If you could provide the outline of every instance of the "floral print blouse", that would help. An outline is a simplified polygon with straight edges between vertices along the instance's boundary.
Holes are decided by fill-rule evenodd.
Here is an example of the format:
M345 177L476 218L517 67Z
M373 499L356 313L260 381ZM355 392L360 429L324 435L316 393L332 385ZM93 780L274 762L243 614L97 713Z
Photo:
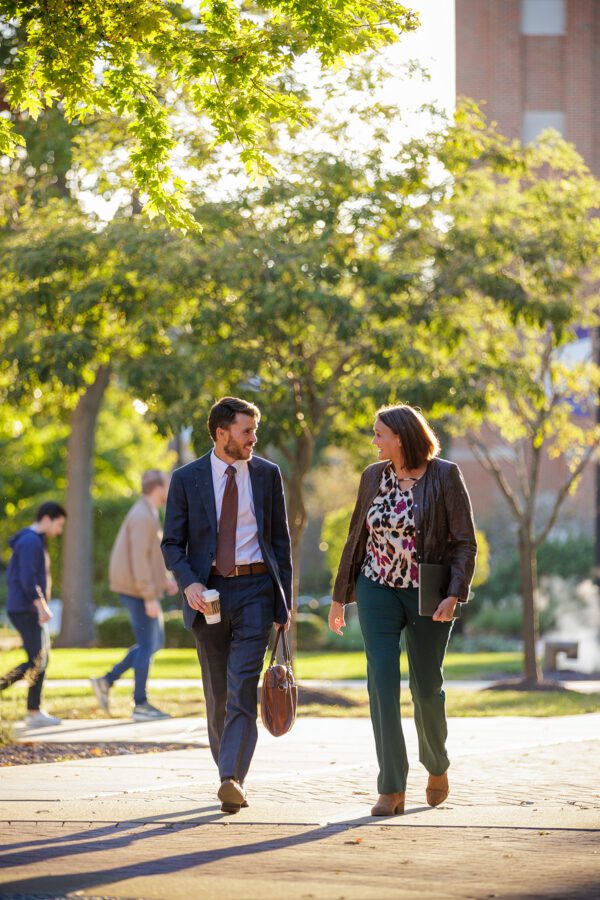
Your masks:
M372 504L367 515L366 524L368 535L366 554L361 570L364 575L373 581L395 588L418 587L418 566L416 560L415 525L413 511L413 488L406 490L401 489L394 467L391 463L383 470L379 491Z

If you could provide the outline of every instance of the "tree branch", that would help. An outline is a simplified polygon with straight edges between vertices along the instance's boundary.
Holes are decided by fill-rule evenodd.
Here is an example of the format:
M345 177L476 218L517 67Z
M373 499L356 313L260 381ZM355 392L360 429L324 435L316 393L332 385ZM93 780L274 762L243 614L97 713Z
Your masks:
M537 548L547 537L554 525L561 507L568 494L571 487L574 482L580 475L592 457L596 446L592 444L584 454L580 462L570 475L558 493L550 516L546 524L538 536L534 537L534 546Z
M523 517L523 511L514 492L497 463L493 460L490 450L477 438L473 432L469 432L466 436L467 441L474 455L480 464L489 472L494 476L500 488L510 505L517 519L521 521Z

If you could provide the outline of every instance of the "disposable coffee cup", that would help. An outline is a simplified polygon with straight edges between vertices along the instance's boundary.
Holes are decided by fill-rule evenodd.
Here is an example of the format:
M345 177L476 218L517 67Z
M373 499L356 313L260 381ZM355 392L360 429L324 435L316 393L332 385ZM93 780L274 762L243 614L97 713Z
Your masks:
M206 608L204 613L207 624L215 624L221 622L220 599L220 595L218 591L213 589L210 589L203 592L203 599L206 605Z

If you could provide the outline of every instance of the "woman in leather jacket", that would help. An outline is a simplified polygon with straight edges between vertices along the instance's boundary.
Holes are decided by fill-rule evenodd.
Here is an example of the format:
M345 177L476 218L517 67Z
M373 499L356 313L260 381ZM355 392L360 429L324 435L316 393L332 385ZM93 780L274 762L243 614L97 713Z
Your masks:
M370 707L379 766L378 786L379 796L371 815L391 815L403 813L408 763L400 713L400 634L405 630L410 685L419 745L419 758L429 773L426 797L430 806L438 806L449 794L447 770L450 765L446 750L447 731L442 667L457 603L467 602L477 551L471 503L460 471L454 463L439 458L439 441L421 413L407 404L381 408L375 418L373 443L379 450L379 461L367 467L362 475L355 507L335 582L329 620L331 631L342 636L345 604L356 601L366 650ZM418 614L418 571L420 562L447 564L451 574L446 598L442 600L432 618Z

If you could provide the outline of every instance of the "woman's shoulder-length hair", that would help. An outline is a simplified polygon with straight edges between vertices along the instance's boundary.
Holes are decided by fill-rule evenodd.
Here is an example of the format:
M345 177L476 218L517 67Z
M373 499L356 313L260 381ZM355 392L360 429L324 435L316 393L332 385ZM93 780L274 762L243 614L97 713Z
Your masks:
M440 443L433 429L426 420L421 411L407 404L381 407L377 412L376 416L400 438L405 465L408 470L418 469L426 462L438 456L440 452Z

